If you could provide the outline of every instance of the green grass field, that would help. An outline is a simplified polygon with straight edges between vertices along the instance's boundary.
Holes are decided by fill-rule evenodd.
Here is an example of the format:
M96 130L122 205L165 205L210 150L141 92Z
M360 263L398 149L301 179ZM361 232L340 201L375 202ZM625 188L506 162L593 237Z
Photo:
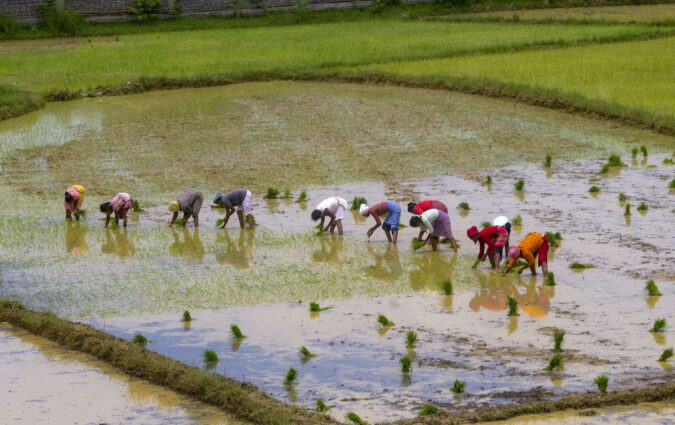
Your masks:
M657 4L653 5L635 5L592 7L564 8L541 9L496 11L448 16L444 19L453 19L500 20L529 22L552 21L595 21L628 23L632 22L649 23L675 23L675 4Z

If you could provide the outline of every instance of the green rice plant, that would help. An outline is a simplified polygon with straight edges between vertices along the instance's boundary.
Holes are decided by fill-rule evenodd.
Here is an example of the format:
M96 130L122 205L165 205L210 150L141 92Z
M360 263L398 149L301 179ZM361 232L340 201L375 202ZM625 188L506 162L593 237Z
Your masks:
M601 393L606 393L607 385L608 387L609 378L605 375L600 375L595 378L594 377L594 382Z
M659 359L659 361L665 362L666 361L673 357L674 353L673 348L669 348L664 350Z
M411 330L409 330L406 334L406 347L410 349L411 349L415 348L418 340L418 335L415 331Z
M184 311L181 321L185 322L189 322L193 320L189 311L185 310L187 311Z
M521 215L518 215L512 219L511 222L513 225L517 225L518 226L522 225L522 219Z
M267 193L265 197L268 199L276 199L278 198L280 193L279 190L273 187L268 187L267 189Z
M652 329L650 330L653 332L664 332L666 327L666 319L664 318L660 318L655 321L655 322Z
M452 388L451 389L453 393L459 394L464 393L466 386L466 382L460 381L456 379L453 384Z
M216 227L220 227L224 223L225 219L226 218L220 218L216 220Z
M557 351L562 351L561 345L562 345L564 339L565 333L565 331L561 329L556 329L553 334L554 350Z
M307 359L316 357L316 354L311 353L305 346L301 346L300 350L298 351L305 357L303 358L307 358Z
M412 363L411 359L407 356L403 356L405 357L400 358L399 362L402 374L403 373L410 373L412 370Z
M650 208L648 206L645 202L641 202L641 203L637 208L638 211L646 211Z
M411 242L411 246L414 252L418 250L423 246L424 246L424 242L416 238L412 238L414 239Z
M346 416L347 419L354 424L359 425L368 425L368 422L364 421L354 412L348 412Z
M140 346L145 346L148 342L147 338L143 335L139 333L134 336L132 341L136 344Z
M205 350L203 353L203 358L205 362L210 363L217 362L219 359L215 351L211 350Z
M282 198L287 199L291 198L292 196L290 189L287 186L284 190L284 194L283 194Z
M621 201L622 202L627 200L627 196L623 193L620 193L618 197L619 201Z
M613 154L608 159L607 165L611 167L621 167L626 165L626 164L622 162L621 158L619 155Z
M287 371L287 373L283 381L283 384L288 387L294 385L297 381L298 374L297 370L292 367Z
M608 173L610 169L610 166L606 164L602 166L601 173L604 174Z
M443 281L441 285L443 293L446 295L452 295L453 293L453 285L451 279L447 279Z
M671 189L675 189L675 179L672 179L669 184L669 188Z
M648 295L651 296L660 296L662 295L659 290L653 279L652 279L648 281L647 280L645 289L648 291Z
M544 165L546 168L550 168L552 164L552 156L549 154L547 154L546 157L544 164Z
M302 202L307 201L308 198L307 193L304 189L300 194L297 199L297 202Z
M581 269L592 268L595 266L588 264L586 264L574 261L569 267L573 269Z
M355 196L352 201L352 204L351 209L354 210L359 210L360 206L366 204L367 206L367 202L366 198L358 196Z
M517 191L522 191L525 183L523 179L519 179L515 184L514 182L514 189Z
M558 240L560 240L556 238L556 234L552 232L548 231L544 233L546 234L545 235L548 240L550 246L554 247L558 247L559 245Z
M492 226L492 225L489 221L485 221L481 223L482 228L486 228Z
M554 237L554 238L556 241L560 241L563 240L562 236L560 232L555 232Z
M315 411L320 412L326 412L328 409L322 399L316 399L315 407Z
M140 206L138 200L134 198L132 206L132 210L135 212L140 212L144 211Z
M667 158L662 161L662 163L665 165L674 165L675 163L675 161L671 158Z
M639 148L635 147L634 146L631 150L631 152L632 158L636 158L639 151Z
M247 337L242 333L242 332L239 327L235 324L232 324L230 327L231 335L233 339L243 339Z
M648 156L648 151L646 146L645 145L641 145L640 150L645 158L646 157Z
M174 223L175 225L179 226L184 225L184 220L181 218L177 218Z
M471 209L468 203L466 202L461 202L458 204L458 208L462 210L469 210Z
M590 193L597 193L601 191L601 189L597 186L591 186L589 190Z
M380 325L385 326L392 326L395 324L389 320L385 315L381 314L379 314L377 318L377 321Z
M549 364L546 368L547 371L551 371L555 370L559 371L564 369L563 357L559 354L555 354L550 360Z
M486 178L486 184L491 185L492 183L492 176L488 175Z
M555 277L553 272L548 272L546 276L546 285L549 286L555 286L556 284Z
M319 312L327 310L333 308L331 307L322 307L318 304L320 303L312 302L310 302L310 312Z
M418 414L418 416L422 417L427 416L431 416L436 415L439 411L439 410L436 406L430 405L424 405L420 410Z
M507 297L508 316L519 316L518 309L518 303L516 299L510 296Z
M87 218L85 217L89 214L88 213L86 209L81 209L77 211L76 210L76 215L77 215L83 218Z
M626 216L630 216L631 214L631 204L629 203L627 203L624 208L624 215Z
M110 224L110 228L113 230L115 230L119 229L119 225L118 224L113 222L113 223Z

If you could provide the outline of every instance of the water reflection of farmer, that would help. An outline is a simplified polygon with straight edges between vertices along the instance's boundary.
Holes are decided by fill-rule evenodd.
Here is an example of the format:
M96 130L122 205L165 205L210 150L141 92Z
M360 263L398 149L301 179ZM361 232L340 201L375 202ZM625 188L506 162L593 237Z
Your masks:
M76 255L85 253L87 250L87 245L85 236L86 234L86 228L80 226L80 223L75 223L71 221L67 222L66 235L66 248L68 252Z
M523 294L516 297L521 311L523 311L532 317L544 317L550 312L550 300L547 292L543 286L536 287L536 278L533 277L528 285L526 290Z
M240 228L239 236L236 244L231 238L226 228L222 235L217 235L217 242L224 241L226 245L225 251L216 252L216 259L219 264L228 264L240 269L249 268L251 258L252 260L254 233Z
M481 309L492 311L503 311L507 309L507 297L511 295L518 303L520 310L533 317L543 317L547 315L550 310L550 300L547 292L543 286L536 287L536 278L531 279L525 291L522 295L512 282L492 279L486 280L479 278L481 285L480 289L469 302L469 307L474 311L478 311Z
M110 230L106 228L106 241L101 248L102 253L109 254L113 254L121 258L132 257L135 253L134 244L129 240L126 228L122 231L116 229Z
M427 288L434 290L438 290L442 282L452 278L457 260L457 256L448 257L439 253L428 252L430 253L413 257L413 265L417 267L411 271L410 276L411 285L414 290L421 290Z
M192 262L198 262L203 260L205 256L205 251L203 243L200 240L198 227L194 229L194 233L191 235L187 229L183 228L182 231L184 241L182 243L176 230L172 228L172 233L175 241L170 245L169 250L170 254Z
M375 264L366 268L366 274L379 280L388 282L392 282L402 275L402 271L399 255L397 247L389 244L387 244L386 250L381 254L376 251L372 244L367 244L368 252L372 255L375 260Z
M337 237L334 235L330 235L330 237L322 237L318 238L321 245L320 249L316 250L312 253L312 260L318 262L331 263L335 264L339 263L343 263L347 260L344 255L344 242L342 238Z

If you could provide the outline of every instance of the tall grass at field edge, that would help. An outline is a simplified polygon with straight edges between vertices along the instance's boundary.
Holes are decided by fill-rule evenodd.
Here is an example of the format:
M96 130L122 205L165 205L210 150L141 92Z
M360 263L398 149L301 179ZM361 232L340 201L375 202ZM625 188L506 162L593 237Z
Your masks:
M41 95L18 89L12 86L0 84L0 121L6 119L16 117L33 111L39 109L44 106L45 102L43 96Z

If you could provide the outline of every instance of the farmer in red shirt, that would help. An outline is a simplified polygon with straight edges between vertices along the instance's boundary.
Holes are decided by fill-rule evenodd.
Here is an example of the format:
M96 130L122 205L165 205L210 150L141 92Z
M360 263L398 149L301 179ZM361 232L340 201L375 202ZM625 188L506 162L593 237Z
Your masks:
M478 261L484 261L488 256L493 269L498 268L503 254L503 248L509 238L508 232L504 227L498 226L490 226L480 231L478 230L476 226L473 226L467 230L467 235L474 243L479 242L480 244L480 248L477 261L474 266L478 265ZM487 245L487 250L485 250L485 245Z
M448 209L445 204L437 200L427 200L417 203L408 203L408 212L417 215L422 215L426 211L431 209L435 209L448 213ZM422 240L422 236L423 236L425 232L425 227L420 225L420 232L418 236L418 240Z

